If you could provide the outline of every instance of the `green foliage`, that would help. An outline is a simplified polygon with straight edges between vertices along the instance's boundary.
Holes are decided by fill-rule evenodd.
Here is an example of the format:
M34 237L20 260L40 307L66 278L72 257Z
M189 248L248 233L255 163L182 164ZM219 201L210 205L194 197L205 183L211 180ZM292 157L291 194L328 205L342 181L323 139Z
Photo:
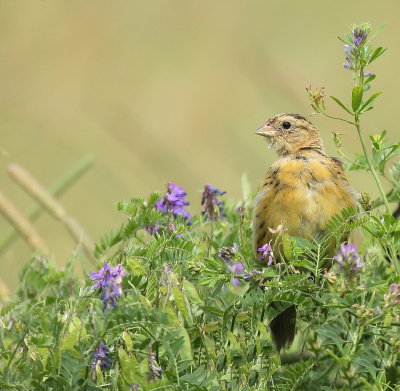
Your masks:
M351 71L355 85L351 91L351 104L344 104L339 98L331 96L332 100L347 114L351 116L351 120L340 117L334 117L328 114L325 107L323 87L315 91L307 90L313 108L316 112L333 119L346 122L354 126L360 141L362 152L355 155L355 159L348 158L341 149L341 138L336 133L334 140L341 156L348 162L347 169L352 170L370 171L379 190L380 198L374 201L371 207L375 208L384 205L388 214L390 211L389 202L400 202L399 169L399 155L400 143L390 143L385 138L387 131L383 130L380 134L369 137L371 145L369 149L364 138L361 123L362 115L373 109L372 105L382 92L374 93L368 97L366 93L371 89L371 82L375 80L376 75L365 71L367 67L382 55L387 50L382 47L374 48L372 42L375 37L385 26L381 26L375 33L371 34L371 26L367 23L352 26L351 33L346 34L345 39L339 38L344 44L344 51L346 62L343 67ZM381 181L383 177L390 185L389 191L385 192Z
M207 221L203 215L195 216L189 221L157 210L154 206L160 195L154 192L147 200L133 198L118 205L118 210L126 216L126 223L100 240L95 252L99 260L98 270L106 262L114 266L121 264L126 273L115 307L104 311L104 292L93 288L88 275L80 282L74 275L75 258L71 258L64 269L58 270L45 258L33 258L21 271L18 291L13 298L1 305L0 316L0 389L22 390L119 390L245 391L268 390L396 390L400 382L400 309L399 220L389 213L374 215L369 208L348 208L328 221L324 235L310 239L290 236L282 230L282 251L286 262L262 268L253 255L251 220L254 195L245 175L242 179L243 200L238 203L228 199L224 206L226 216L217 221ZM373 172L389 179L393 186L387 196L388 201L399 201L399 163L392 160L398 153L398 144L387 144L386 132L370 138L373 157L358 155L349 168ZM297 310L297 335L290 349L278 353L271 339L268 322L293 304ZM359 230L363 237L361 246L366 265L347 275L333 257L339 245L354 230ZM363 100L372 76L365 79L360 73L361 84L353 89L351 106L335 101L357 120L378 95ZM381 55L385 50L368 46L356 65L358 71ZM324 110L322 91L309 92L315 109ZM101 342L108 347L109 362L94 360ZM218 250L231 245L231 260L223 259ZM385 203L382 198L373 202L371 208Z
M287 236L285 250L292 262L262 269L252 255L250 222L252 199L247 194L247 208L228 200L225 207L226 219L210 223L201 216L193 217L191 225L171 215L162 215L147 205L154 205L154 196L146 203L139 198L120 203L118 209L127 215L128 221L120 231L119 248L115 247L115 240L103 241L103 251L111 264L121 263L127 274L123 282L123 294L116 307L104 312L100 294L91 288L88 278L81 284L73 276L73 258L63 271L58 271L45 259L34 258L21 272L20 287L15 298L1 308L0 361L1 389L47 390L130 390L134 384L140 385L139 390L271 390L372 389L389 389L400 380L398 353L400 343L397 330L400 314L396 297L387 294L389 283L399 281L393 277L395 270L387 260L387 248L398 245L400 233L398 221L390 215L380 219L354 208L343 211L329 222L326 235L312 241ZM329 241L357 227L370 235L365 245L368 249L367 265L355 281L347 281L336 265L329 269L331 262L327 250ZM272 344L268 322L293 303L298 307L298 334L290 351L280 355ZM226 262L217 255L220 247L236 244L238 248L233 262L244 264L244 273L234 275ZM92 367L93 354L101 340L110 348L111 368ZM144 224L154 224L156 219L177 225L177 231L164 230L152 236L144 228ZM238 286L232 283L234 277L241 281ZM382 244L379 248L374 245L375 240Z

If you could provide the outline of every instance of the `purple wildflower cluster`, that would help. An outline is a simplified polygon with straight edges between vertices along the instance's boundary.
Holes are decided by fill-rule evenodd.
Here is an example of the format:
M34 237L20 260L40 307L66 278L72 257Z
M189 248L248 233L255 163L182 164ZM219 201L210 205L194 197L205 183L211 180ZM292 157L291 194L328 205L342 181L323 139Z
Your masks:
M353 28L352 35L354 45L358 47L362 45L366 40L369 32L369 28L366 26L356 26ZM368 32L367 30L368 28Z
M231 280L233 285L238 286L239 286L242 280L245 282L249 282L253 280L262 273L261 271L254 269L254 270L250 272L246 271L242 263L238 262L239 263L231 263L228 267L231 272L235 275L245 275L240 279L236 277L235 277Z
M222 191L209 184L206 184L202 193L202 197L201 204L204 208L202 212L208 220L215 221L222 217L226 215L224 212L223 207L224 202L217 199L217 197L227 193L224 191Z
M116 307L116 299L122 295L122 280L125 275L125 272L120 264L118 264L113 268L107 263L96 273L90 273L91 280L95 282L92 287L94 289L100 288L102 293L103 293L102 298L104 305L104 310L106 311L112 307Z
M256 250L261 253L262 253L260 257L261 260L268 258L267 266L269 266L273 263L274 259L274 255L272 247L271 247L270 243L266 243L261 247Z
M162 198L155 203L155 208L163 212L170 212L176 216L181 216L187 219L191 218L190 214L184 207L190 204L185 198L187 194L184 189L172 182L168 182L166 192ZM226 193L208 184L203 189L201 204L204 208L201 214L205 214L207 219L214 221L223 216L225 216L223 209L223 202L218 200L217 197ZM169 224L168 227L164 227L160 222L155 222L145 227L146 231L151 235L154 235L162 231L171 233L171 235L175 233L176 228L174 224ZM182 235L178 233L177 237L181 237Z
M159 210L165 212L172 212L176 216L181 216L185 218L190 219L191 217L190 213L183 207L189 205L189 202L184 200L187 194L182 188L171 182L168 182L167 186L167 190L162 199L157 201L155 207Z
M248 282L254 279L258 275L263 273L257 270L253 270L252 272L247 272L244 268L243 264L239 262L234 262L235 255L238 249L237 244L234 244L234 246L227 246L223 247L218 250L218 256L226 262L229 270L235 275L241 275L246 274L242 278L243 281ZM231 281L233 285L238 286L240 285L241 279L234 277Z
M341 244L338 253L333 258L337 263L347 279L351 280L358 276L361 270L365 265L365 261L359 256L358 251L355 245L351 244Z
M355 71L359 69L360 65L360 61L363 55L364 51L363 49L367 39L370 29L369 24L364 24L360 26L354 26L352 30L351 38L349 38L349 43L344 45L343 50L346 57L346 61L343 65L344 68L350 70ZM372 75L370 72L365 72L365 76L368 77Z
M104 370L111 367L111 363L109 355L109 350L107 346L101 341L100 342L93 354L93 359L91 364L92 374L93 380L96 380L96 367L98 367L102 370Z

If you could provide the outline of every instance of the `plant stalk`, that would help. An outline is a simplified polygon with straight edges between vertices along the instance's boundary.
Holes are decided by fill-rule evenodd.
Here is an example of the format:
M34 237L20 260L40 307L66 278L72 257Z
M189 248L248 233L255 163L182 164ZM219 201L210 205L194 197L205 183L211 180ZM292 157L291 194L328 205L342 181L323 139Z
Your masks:
M375 168L374 168L366 149L365 143L361 129L358 115L355 115L355 124L359 138L363 151L365 157L369 168L372 174L377 185L379 191L387 212L389 214L391 213L388 201L387 200L386 195L378 176L376 172Z

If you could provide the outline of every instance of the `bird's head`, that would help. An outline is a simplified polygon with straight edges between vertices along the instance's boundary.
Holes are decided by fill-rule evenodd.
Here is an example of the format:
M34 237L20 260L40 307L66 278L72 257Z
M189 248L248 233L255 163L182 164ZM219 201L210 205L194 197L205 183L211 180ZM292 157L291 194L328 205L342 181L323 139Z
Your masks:
M294 153L303 148L310 148L321 149L324 147L317 128L304 117L298 114L290 113L285 113L283 114L279 114L271 118L260 128L254 133L265 137L269 145L277 151L279 155L283 156Z

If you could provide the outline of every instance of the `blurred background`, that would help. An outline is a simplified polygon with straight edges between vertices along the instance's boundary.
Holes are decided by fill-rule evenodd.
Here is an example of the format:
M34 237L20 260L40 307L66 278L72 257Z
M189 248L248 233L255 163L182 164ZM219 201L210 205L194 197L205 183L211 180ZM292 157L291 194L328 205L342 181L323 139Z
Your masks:
M191 212L199 211L202 188L206 182L228 192L229 197L241 198L240 177L246 172L255 188L276 156L253 131L268 118L280 112L294 112L309 116L312 112L305 89L309 86L325 86L327 96L332 95L348 101L352 85L351 74L342 67L344 57L341 44L335 36L344 34L352 23L368 21L376 28L387 22L387 28L376 38L376 43L390 48L369 70L378 75L373 89L385 91L373 110L364 117L365 130L372 134L387 128L392 138L398 137L397 111L398 106L400 46L399 1L372 2L340 0L334 2L266 0L238 1L129 0L43 1L12 0L0 2L0 127L1 191L23 211L35 203L7 175L6 166L14 161L27 169L46 187L50 187L88 154L95 155L95 163L60 199L69 214L75 217L95 241L107 231L118 226L123 219L116 210L117 201L143 195L155 190L163 191L168 180L187 189ZM63 265L76 246L60 223L44 212L35 225L50 248L51 256L58 265ZM13 290L19 269L30 257L31 249L19 238L0 255L0 278ZM343 132L344 150L350 153L360 150L354 130L339 122L315 116L311 119L319 126L328 152L335 155L331 131ZM350 179L358 191L376 192L370 177L357 173L349 173ZM0 235L9 229L9 223L0 216ZM334 114L339 112L327 99L328 107Z

